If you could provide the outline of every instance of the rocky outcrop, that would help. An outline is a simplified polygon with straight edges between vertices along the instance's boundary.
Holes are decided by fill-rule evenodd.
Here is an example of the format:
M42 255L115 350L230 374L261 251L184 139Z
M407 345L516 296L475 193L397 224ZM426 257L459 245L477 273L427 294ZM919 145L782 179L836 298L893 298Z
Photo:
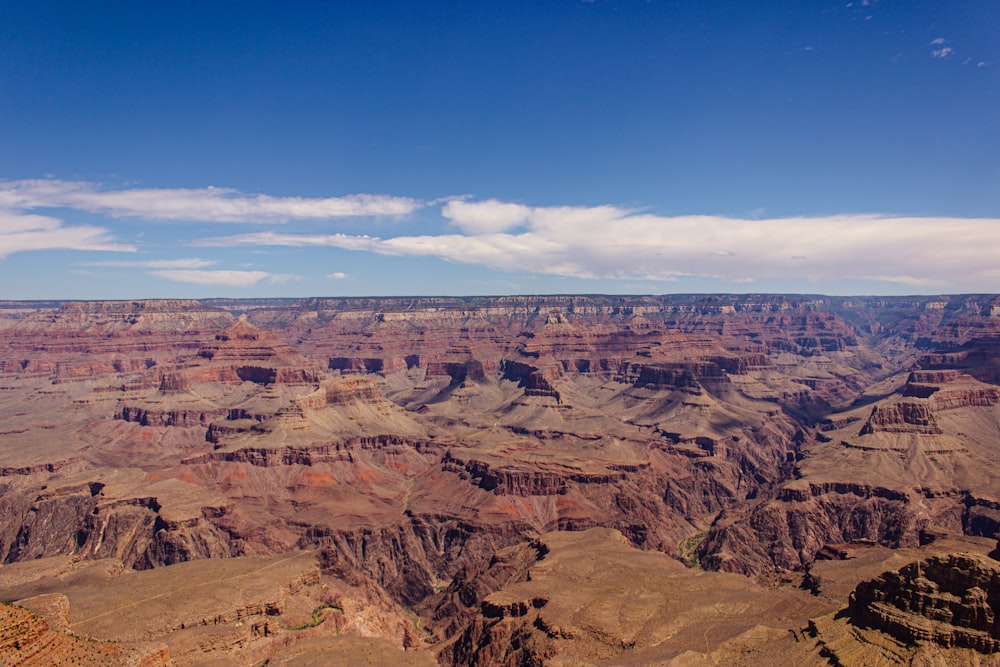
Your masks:
M499 552L489 562L464 568L458 573L433 610L433 618L437 621L448 619L450 624L438 627L447 635L458 633L457 638L443 649L437 658L442 665L501 665L505 666L542 665L555 653L545 634L538 636L538 620L537 611L549 602L544 597L510 600L492 600L489 596L507 586L530 580L530 569L549 554L549 547L539 539L509 547Z
M560 395L552 383L561 375L559 367L553 366L542 369L520 362L506 359L500 366L500 370L503 379L515 382L524 389L524 396L539 396L560 399Z
M184 392L200 384L215 382L227 384L237 384L242 381L233 367L223 366L210 367L206 366L185 368L168 372L162 372L157 388L162 392Z
M972 493L964 494L964 511L962 517L962 526L965 534L987 537L991 538L1000 535L1000 501L992 498L988 498Z
M439 656L440 665L467 665L471 667L541 667L555 654L555 650L544 634L540 635L534 626L535 614L528 614L545 605L546 600L540 598L529 601L520 601L506 605L496 605L484 601L481 613L475 616L455 642L447 647ZM542 627L543 633L549 629Z
M860 431L859 435L865 435L878 432L920 433L922 434L937 435L942 433L930 408L927 404L901 401L896 403L874 407L868 419Z
M639 363L625 363L615 380L623 383L632 384L638 388L679 391L693 395L700 395L706 387L715 393L731 382L726 372L719 364L713 361L692 361L649 364Z
M389 373L400 371L419 365L419 358L415 355L409 355L405 357L389 357L385 358L375 357L362 358L352 357L333 357L328 360L328 368L346 374Z
M357 377L331 380L324 382L316 392L296 399L296 403L303 408L316 410L332 406L344 406L355 400L371 404L383 403L385 400L374 381L370 378Z
M952 410L970 407L990 407L1000 402L1000 389L993 387L972 387L960 389L943 389L933 394L931 398L931 407L936 410Z
M910 374L900 394L903 398L931 399L927 403L931 410L951 410L969 407L989 407L997 404L1000 399L1000 388L983 384L971 374L954 370L949 371L915 371Z
M303 540L303 545L320 546L321 569L354 585L363 585L366 580L373 581L396 600L407 606L416 606L434 594L434 581L444 578L449 581L461 568L488 561L504 548L524 541L533 532L530 526L511 524L500 526L476 526L453 518L413 515L406 524L391 527L351 530L339 530L315 527Z
M484 490L500 495L510 495L523 497L561 495L567 492L568 476L529 469L517 469L510 467L495 468L484 462L476 460L463 462L447 451L441 465L446 470L467 474L473 484Z
M873 580L862 582L850 596L850 612L854 622L879 629L908 644L924 641L934 642L946 647L966 647L985 653L997 653L1000 646L1000 562L975 554L953 554L912 563L896 571L887 572Z
M107 499L103 493L104 484L92 484L42 491L33 497L26 492L5 499L13 511L0 526L0 548L5 563L65 555L94 559L116 558L129 568L145 569L193 559L239 555L242 546L205 518L195 517L179 521L163 517L158 499L150 497Z
M452 636L472 619L488 595L510 584L527 580L530 567L543 558L548 551L548 546L537 540L512 546L499 551L487 561L473 561L466 564L456 572L451 582L445 591L426 600L422 606L431 620L436 634L443 638ZM468 656L468 646L452 650L463 658Z
M460 384L466 381L481 381L486 379L486 372L483 363L477 360L467 361L439 361L429 362L426 366L426 377L446 376L450 377L453 384Z
M214 410L196 410L143 408L138 406L124 406L116 416L117 419L146 426L175 427L206 427L214 421L228 417L230 410L225 408Z
M174 664L165 645L154 643L121 643L90 640L53 629L45 618L21 606L0 603L0 665L78 665L82 667L167 667Z
M723 511L698 549L699 561L706 569L753 574L769 573L776 569L801 570L815 559L818 552L827 544L864 540L890 547L915 546L919 543L921 525L906 496L891 490L848 484L783 488L777 499L757 503L743 517L740 509L731 513Z

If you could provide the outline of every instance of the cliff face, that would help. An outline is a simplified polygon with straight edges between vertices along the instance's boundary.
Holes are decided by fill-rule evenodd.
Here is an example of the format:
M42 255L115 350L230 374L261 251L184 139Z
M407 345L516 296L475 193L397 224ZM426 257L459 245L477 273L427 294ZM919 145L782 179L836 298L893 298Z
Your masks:
M0 544L7 563L65 555L97 559L114 557L129 567L146 568L199 558L226 557L240 554L240 545L232 543L229 537L203 518L197 516L178 521L162 515L160 505L155 497L108 498L103 493L104 484L94 482L77 487L68 487L51 491L47 489L28 489L21 493L11 493L7 500L9 509L14 510L20 525L15 533L9 529L0 536Z
M748 510L740 508L720 516L699 548L700 562L709 569L750 574L761 574L781 570L802 570L825 545L865 540L895 548L918 545L921 527L905 496L891 490L853 485L832 485L798 490L783 489L778 497L757 504Z
M929 406L911 402L899 402L883 407L876 406L861 430L860 435L878 432L890 432L919 433L937 435L943 433L938 426Z
M856 622L877 628L907 643L929 641L948 647L966 647L988 654L1000 651L1000 626L997 614L1000 609L1000 562L974 554L957 554L913 563L895 571L886 572L877 578L860 583L850 598L850 610Z
M410 531L413 520L394 504L408 497L407 511L429 525L467 525L454 540L477 533L504 535L497 545L519 540L532 531L611 524L645 547L670 550L709 516L782 479L797 426L775 410L786 397L823 393L798 383L793 393L769 372L769 352L811 349L828 334L842 341L830 349L856 345L848 329L832 316L810 314L815 305L790 302L738 309L718 304L672 304L646 299L539 298L428 302L306 302L279 309L253 308L244 319L194 301L76 304L12 320L2 330L12 351L27 334L35 336L34 357L8 369L11 382L43 394L52 406L76 405L69 422L50 424L56 439L80 439L82 448L52 460L8 467L27 472L23 493L9 494L12 520L1 531L6 562L63 554L121 557L129 566L146 567L192 558L273 552L340 534L353 541L357 523L392 534ZM162 492L145 495L111 485L93 496L87 490L45 495L46 478L68 458L82 483L104 484L108 465L164 480ZM81 353L118 356L79 375L61 372ZM461 564L433 558L418 567L424 581L451 575ZM14 418L12 446L35 437L27 414ZM341 506L334 516L360 516L332 531L323 512ZM310 510L296 520L269 508L287 503ZM744 376L748 395L733 389L729 373ZM707 320L718 322L722 338L706 335ZM344 372L373 371L376 375L344 377ZM424 538L415 552L435 550ZM44 365L53 374L43 379L35 371ZM827 334L806 335L818 326ZM142 359L130 356L139 345Z

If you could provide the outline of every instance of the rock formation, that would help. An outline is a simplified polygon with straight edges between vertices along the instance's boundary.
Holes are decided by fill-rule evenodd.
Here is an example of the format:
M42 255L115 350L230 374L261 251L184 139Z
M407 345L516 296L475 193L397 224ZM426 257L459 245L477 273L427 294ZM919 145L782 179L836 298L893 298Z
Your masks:
M61 627L56 628L43 615L30 610L44 601L34 600L24 600L19 605L0 604L0 665L78 665L86 667L167 667L172 664L167 647L161 644L100 642L81 638L65 632L67 623L64 618L56 617L56 621ZM63 610L61 615L68 615L68 606ZM61 596L60 602L65 602L65 597Z
M886 572L876 579L860 583L850 598L850 610L856 621L879 629L906 643L929 641L948 647L966 647L985 653L1000 652L1000 624L996 615L1000 608L1000 562L975 554L954 554L913 563L896 571Z

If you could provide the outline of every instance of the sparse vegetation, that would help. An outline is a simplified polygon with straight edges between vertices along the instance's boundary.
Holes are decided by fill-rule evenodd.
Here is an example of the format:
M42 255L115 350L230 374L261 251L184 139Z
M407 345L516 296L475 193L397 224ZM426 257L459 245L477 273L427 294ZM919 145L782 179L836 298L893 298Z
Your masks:
M678 551L681 558L688 566L693 568L700 567L697 552L697 548L707 535L707 531L699 531L699 532L681 541L678 546Z
M427 636L431 636L432 634L431 630L423 626L423 620L415 610L407 608L406 610L411 619L413 626L420 632Z
M287 628L288 630L297 631L316 627L323 623L325 619L321 617L321 612L325 609L331 609L344 614L344 612L342 608L336 605L326 604L327 605L322 605L314 609L311 614L311 619L305 623Z

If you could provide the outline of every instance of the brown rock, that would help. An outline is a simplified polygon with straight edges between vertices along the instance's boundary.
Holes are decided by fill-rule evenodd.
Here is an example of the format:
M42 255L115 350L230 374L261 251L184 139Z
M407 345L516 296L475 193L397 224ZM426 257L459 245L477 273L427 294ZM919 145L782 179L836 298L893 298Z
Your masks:
M886 572L876 579L860 583L850 598L850 610L856 622L872 626L905 642L931 641L946 647L966 647L988 654L1000 651L1000 626L997 615L1000 610L1000 563L976 554L956 554L946 557L937 557L910 564L897 571Z

